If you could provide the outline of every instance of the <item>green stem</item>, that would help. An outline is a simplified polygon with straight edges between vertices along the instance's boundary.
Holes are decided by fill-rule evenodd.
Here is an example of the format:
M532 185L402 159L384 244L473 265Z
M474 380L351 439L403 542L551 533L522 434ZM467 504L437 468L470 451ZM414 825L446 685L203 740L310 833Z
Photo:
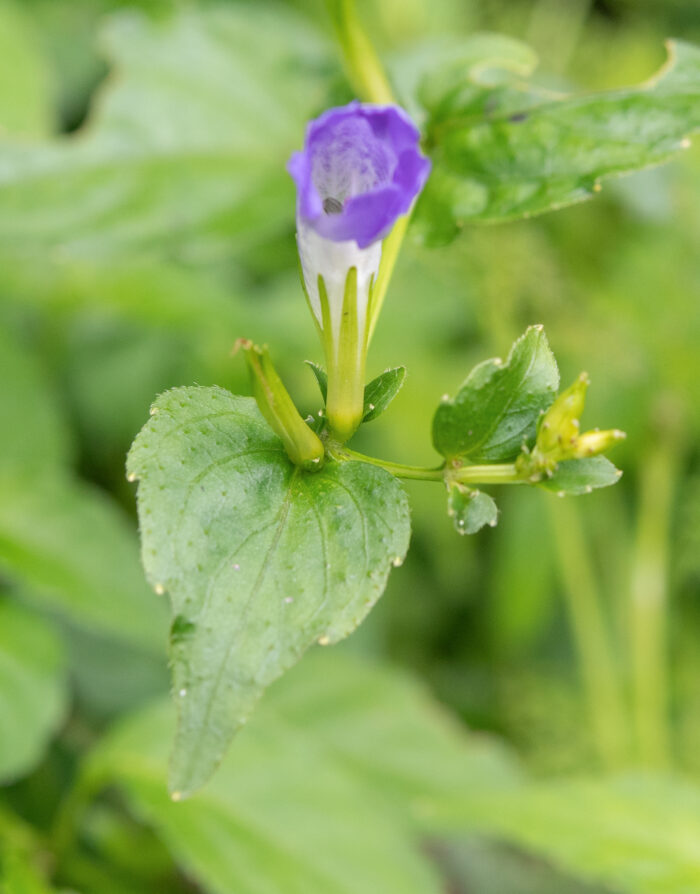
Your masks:
M668 557L672 503L679 452L677 432L665 430L657 441L648 447L640 472L640 497L637 528L633 553L631 584L631 655L633 678L634 719L639 758L644 765L660 768L668 766L670 749L667 665Z
M475 484L521 484L528 483L517 470L515 464L510 463L506 464L476 465L468 465L449 471L446 477L454 481L468 485Z
M578 509L568 502L549 499L553 533L558 555L561 577L574 640L578 654L593 733L599 755L606 767L612 770L624 763L628 747L624 700L594 572L586 549L585 538Z
M368 101L381 104L393 104L394 100L392 90L377 54L359 20L354 0L327 0L327 5L342 52L343 62L349 81L359 97Z
M405 479L451 481L472 485L520 483L526 483L517 472L513 464L480 465L464 466L457 469L452 469L444 465L432 468L409 465L379 459L362 454L335 442L330 442L327 447L331 456L338 461L359 461L371 464L384 469L397 477Z
M427 480L444 480L444 466L429 468L407 465L383 460L365 455L336 443L328 444L328 450L331 456L338 461L361 461L384 469L397 477L408 479Z

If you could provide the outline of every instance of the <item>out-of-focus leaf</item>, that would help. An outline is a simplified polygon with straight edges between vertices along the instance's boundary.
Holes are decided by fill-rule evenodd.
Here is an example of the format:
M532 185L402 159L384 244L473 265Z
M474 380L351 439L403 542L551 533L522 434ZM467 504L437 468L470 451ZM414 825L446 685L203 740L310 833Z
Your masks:
M4 894L61 894L58 890L50 886L40 874L26 854L12 852L3 854L0 849L0 891ZM62 894L70 894L66 891Z
M24 4L10 0L1 0L0 5L0 139L15 138L32 138L45 135L50 130L51 120L49 108L49 72L28 16L23 9Z
M582 878L608 885L612 890L632 894L695 894L700 886L700 789L690 781L678 778L639 775L605 780L567 780L527 785L488 794L478 793L472 798L437 805L428 822L432 829L476 829L540 854L556 865Z
M422 799L442 792L452 794L459 789L467 798L472 790L513 785L520 779L520 768L507 748L489 736L467 732L460 722L438 704L418 681L394 668L363 660L338 650L312 652L291 672L272 686L261 705L261 712L270 711L297 730L309 732L367 784L394 802L406 800L419 811Z
M166 793L167 750L174 728L168 707L144 714L118 729L99 758L103 777L122 786L136 813L155 826L181 866L212 894L271 894L282 891L294 894L322 891L332 894L366 894L369 890L392 894L439 894L439 882L399 823L379 808L379 801L305 732L261 715L238 737L212 784L186 803L172 804Z
M512 786L519 775L509 754L484 736L470 736L407 676L335 651L316 651L269 690L249 726L239 734L214 780L186 804L171 804L165 793L167 753L173 724L167 707L151 709L120 725L97 750L90 771L104 784L117 784L125 789L134 810L157 828L181 866L213 894L277 892L300 894L318 890L348 894L371 892L430 892L442 889L419 855L420 849L410 830L413 812L420 814L424 798Z
M461 534L474 534L485 526L495 527L498 519L498 511L495 501L486 493L454 484L449 487L448 494L448 515L452 518L455 529Z
M69 453L69 435L41 369L27 345L0 319L0 468L6 471L24 469L34 475L53 472L67 461Z
M126 639L152 650L162 650L165 640L166 611L146 586L138 558L137 542L122 512L94 488L75 481L67 468L68 434L41 372L28 350L10 329L0 329L0 431L0 568L15 583L42 604L63 615L78 625Z
M600 456L564 461L559 464L551 477L544 477L539 484L542 488L555 492L560 495L579 495L590 493L593 489L610 486L618 482L622 474L607 457Z
M610 894L609 890L578 881L559 872L546 862L507 845L491 841L481 836L460 836L431 842L431 852L449 879L451 894Z
M62 631L66 644L71 679L79 704L88 709L91 716L101 718L113 716L135 708L167 693L169 689L169 678L165 650L160 653L113 636L98 635L94 631L69 625Z
M239 250L291 223L293 189L283 164L303 137L304 122L321 101L318 71L325 57L312 31L291 10L250 5L176 12L166 20L151 21L133 10L112 17L103 36L103 45L118 76L103 93L86 133L41 146L3 147L0 151L0 247L28 250L59 249L64 254L106 258L129 251L143 254L162 247L188 253Z
M498 358L485 361L474 368L453 399L443 399L435 414L433 422L433 442L436 450L448 459L462 458L472 462L501 462L515 458L524 444L534 437L540 412L551 404L559 382L557 365L541 326L533 326L515 342L505 363Z
M590 198L599 188L599 179L662 163L687 144L687 137L700 127L700 49L681 41L669 44L670 59L656 77L641 87L570 97L534 96L531 90L523 90L520 109L514 103L512 89L505 105L497 87L490 95L473 75L456 77L454 86L444 83L439 97L431 93L428 98L434 119L428 122L428 139L436 166L420 204L419 214L425 239L437 244L449 241L469 221L498 221L530 216Z
M5 597L0 597L0 716L2 720L2 733L0 737L0 782L8 782L28 772L39 761L50 738L62 720L67 707L67 684L63 651L60 640L42 618L34 613L20 607Z
M21 585L36 602L63 615L76 625L128 640L152 650L162 651L165 641L166 607L146 586L138 559L138 550L134 534L126 518L109 499L95 489L61 477L38 479L0 476L0 567L11 580Z
M471 97L483 97L487 87L494 88L510 84L514 78L524 78L531 75L537 64L537 56L534 50L522 42L502 34L485 32L464 36L434 38L389 58L387 62L401 102L417 120L424 116L427 108L435 118L440 107L443 111L451 105L461 106Z
M386 472L364 463L328 463L319 473L304 473L290 462L279 439L267 425L252 399L236 397L220 388L180 388L163 394L152 407L153 416L132 445L128 462L129 476L140 479L138 496L144 566L155 589L169 592L172 606L171 655L179 720L172 767L171 788L182 796L191 793L211 775L234 733L245 721L266 686L298 660L311 643L334 643L353 631L383 592L391 566L401 564L407 550L410 530L406 496L397 481Z

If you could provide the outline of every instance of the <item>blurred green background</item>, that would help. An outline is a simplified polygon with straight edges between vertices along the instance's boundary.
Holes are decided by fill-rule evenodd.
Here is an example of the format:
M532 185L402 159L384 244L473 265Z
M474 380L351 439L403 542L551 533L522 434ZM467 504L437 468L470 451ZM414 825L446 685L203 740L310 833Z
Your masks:
M304 411L318 409L315 385L302 359L323 359L298 281L294 237L294 193L283 163L301 142L306 118L350 97L322 2L298 0L283 4L1 0L0 16L0 616L0 835L6 846L5 885L10 894L39 892L53 874L57 886L82 891L322 891L238 880L236 889L206 878L165 832L155 839L151 811L102 801L64 848L65 799L88 752L114 721L167 691L165 607L142 580L136 542L135 487L124 480L124 456L157 393L177 384L216 384L248 394L244 365L229 350L240 335L268 343L278 368ZM357 449L401 462L434 463L429 422L442 392L454 392L474 362L502 354L530 323L543 322L566 384L585 368L592 378L586 419L602 428L622 427L629 437L612 457L625 474L617 487L570 501L517 487L499 495L500 524L469 539L457 536L446 516L444 494L431 483L409 483L414 532L409 556L367 622L338 652L406 668L468 725L508 743L533 779L604 778L611 770L700 775L700 387L700 152L697 145L672 164L606 183L596 200L528 221L467 229L451 246L430 250L408 235L370 354L369 375L395 364L408 366L408 381L386 417L362 430ZM367 29L389 69L416 42L494 29L530 43L540 55L539 83L568 91L639 84L662 65L666 36L700 41L700 6L693 0L378 0L359 4ZM442 875L436 890L474 892L652 891L643 881L597 888L558 876L544 863L483 839L438 835L423 850ZM687 848L687 876L654 891L700 891L698 840ZM27 872L11 862L32 853Z

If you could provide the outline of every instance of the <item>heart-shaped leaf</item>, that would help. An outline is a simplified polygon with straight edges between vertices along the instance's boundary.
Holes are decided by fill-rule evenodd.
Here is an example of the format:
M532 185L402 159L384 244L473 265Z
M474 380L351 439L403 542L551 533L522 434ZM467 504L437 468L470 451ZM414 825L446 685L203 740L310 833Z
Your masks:
M232 736L244 722L266 686L297 661L312 643L331 644L348 635L363 619L383 591L391 566L400 564L408 547L410 528L406 496L397 481L385 471L361 462L329 463L319 473L306 473L295 467L250 398L237 397L217 388L178 388L161 396L153 407L153 416L134 442L127 465L130 478L139 478L139 510L144 562L148 578L158 592L168 592L172 603L171 658L179 720L169 780L174 797L186 796L205 781L221 759Z
M532 326L515 342L505 364L498 358L485 361L474 368L463 384L455 398L444 400L437 410L433 422L433 443L438 452L448 459L460 458L473 462L497 463L515 459L523 444L534 440L539 414L552 403L559 381L557 365L541 326Z

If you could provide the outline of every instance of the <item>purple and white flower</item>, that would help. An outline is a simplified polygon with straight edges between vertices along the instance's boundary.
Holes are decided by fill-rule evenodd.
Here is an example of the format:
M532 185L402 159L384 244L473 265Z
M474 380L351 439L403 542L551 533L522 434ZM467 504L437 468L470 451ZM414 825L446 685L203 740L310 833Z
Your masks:
M303 151L294 153L287 167L297 186L297 240L305 288L324 341L329 379L327 409L332 428L340 439L348 437L361 421L365 358L370 333L373 326L372 289L378 275L382 254L382 240L388 235L399 217L408 213L430 173L430 161L419 151L419 132L407 114L397 106L354 103L328 110L308 125Z
M292 155L287 167L297 186L297 236L304 279L313 310L321 325L322 321L317 276L323 276L332 310L334 305L333 294L342 299L348 269L355 266L358 273L358 292L364 292L376 276L381 256L381 242L391 230L398 217L409 212L430 171L430 162L419 150L419 132L407 114L398 107L355 103L328 110L308 125L303 150Z

